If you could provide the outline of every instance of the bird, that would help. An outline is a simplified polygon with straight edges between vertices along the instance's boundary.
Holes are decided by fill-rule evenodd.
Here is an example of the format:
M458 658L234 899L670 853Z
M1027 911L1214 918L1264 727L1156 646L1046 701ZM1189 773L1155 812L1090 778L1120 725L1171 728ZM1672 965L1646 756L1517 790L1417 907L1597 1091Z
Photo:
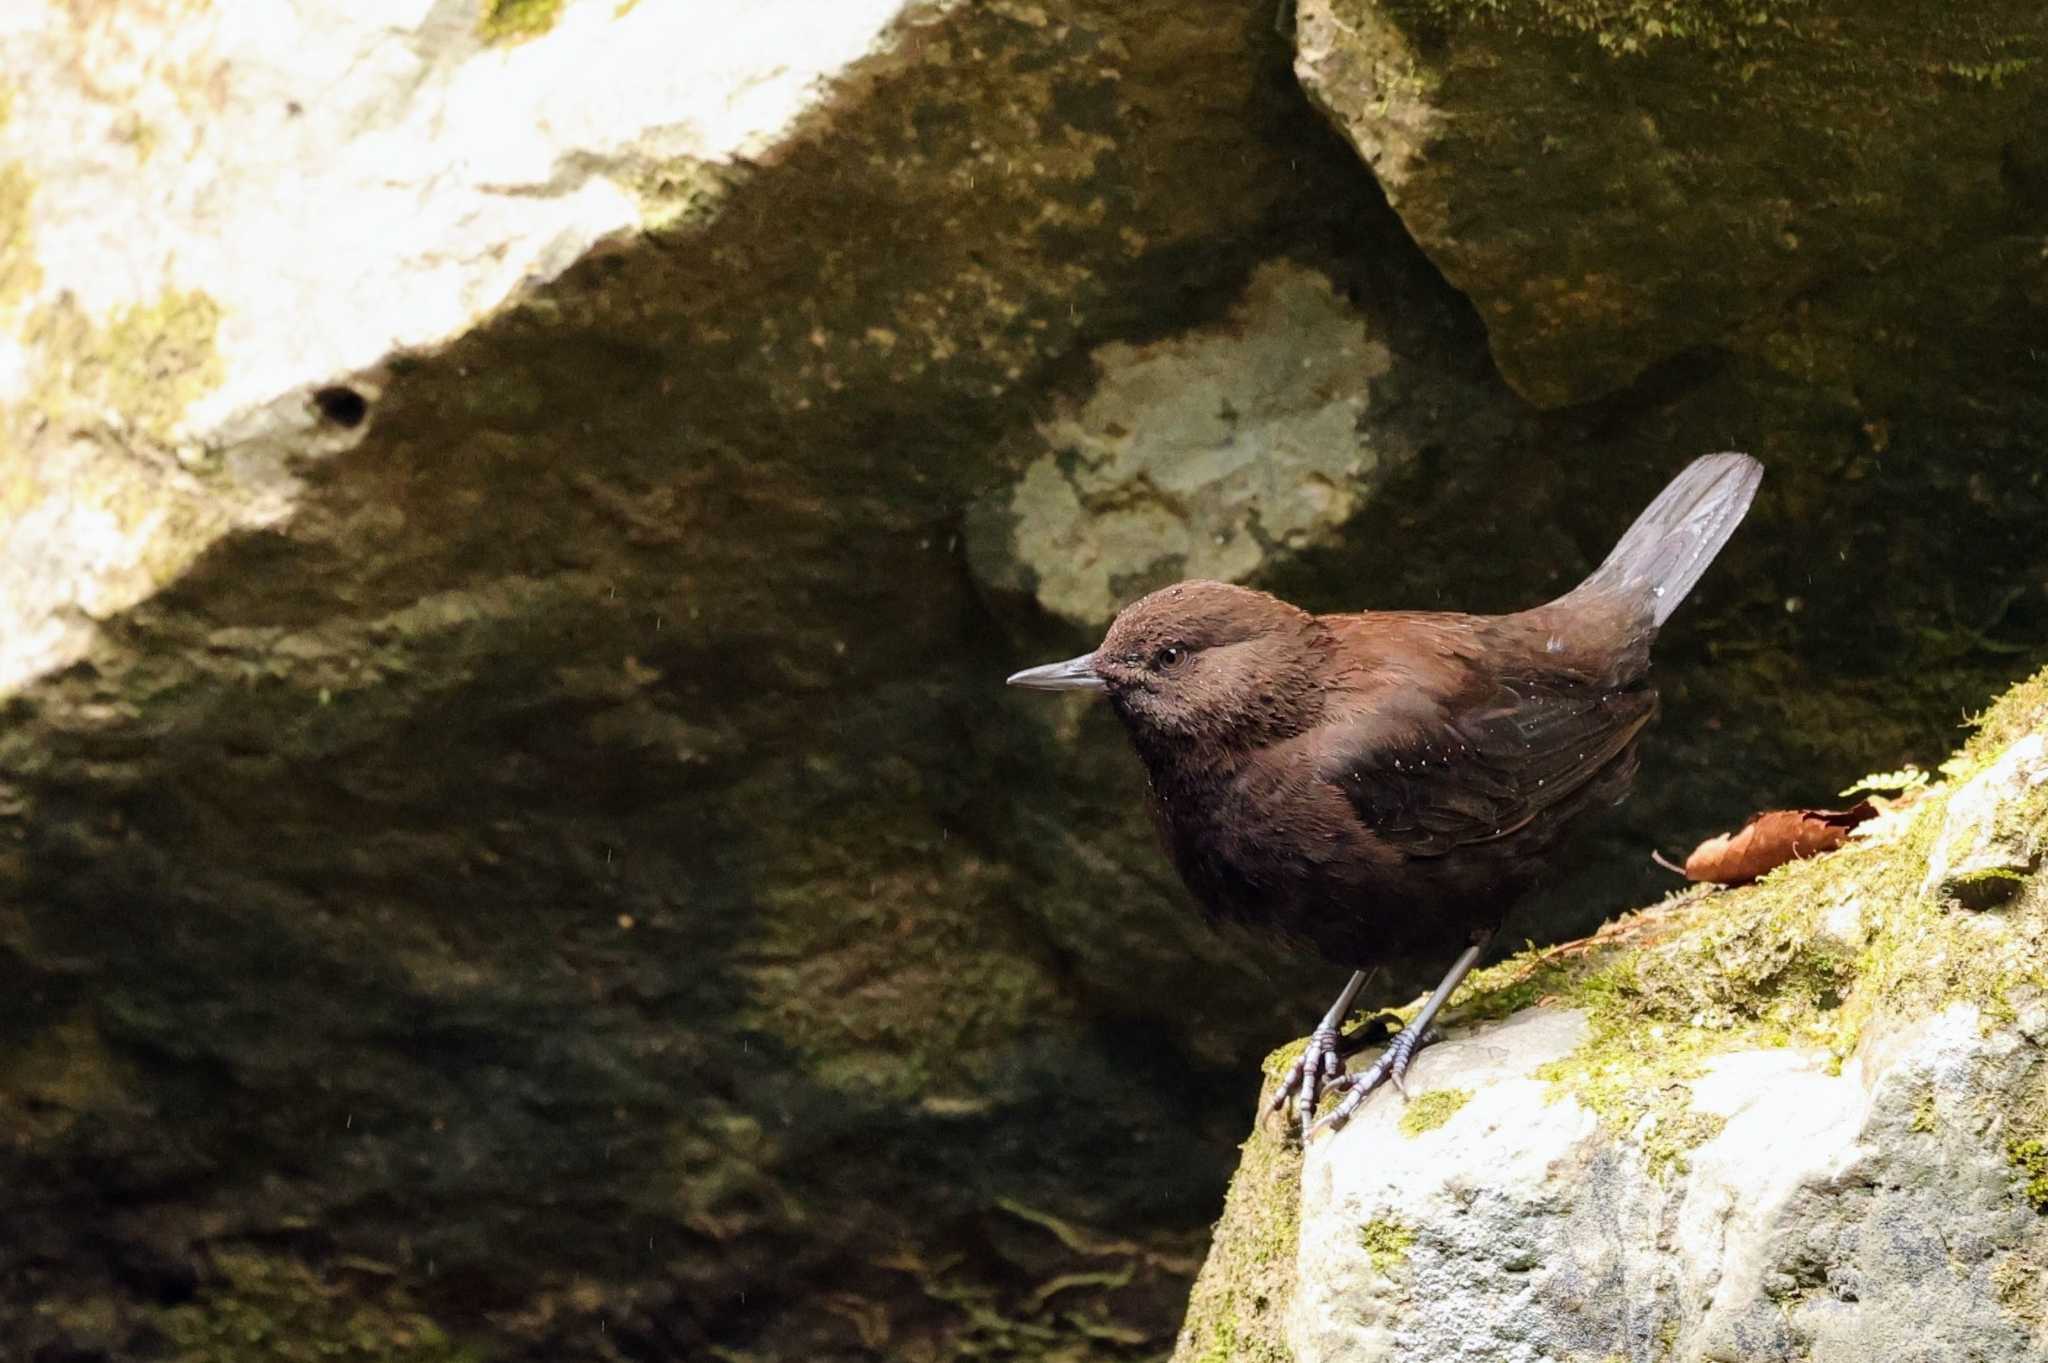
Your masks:
M1625 796L1637 769L1639 740L1659 709L1649 670L1652 641L1738 527L1764 473L1756 459L1732 451L1695 458L1650 502L1589 577L1549 603L1502 615L1388 609L1316 615L1258 589L1197 579L1159 588L1122 608L1093 652L1014 673L1007 685L1037 691L1090 693L1108 701L1146 770L1150 810L1169 859L1206 919L1276 936L1353 973L1275 1093L1272 1111L1294 1098L1304 1140L1326 1127L1342 1127L1371 1093L1390 1081L1397 1090L1437 1015L1475 964L1513 906L1556 866L1570 835ZM1349 1074L1344 1060L1382 1032L1368 1026L1341 1030L1376 961L1396 954L1453 960L1441 982L1367 1070ZM1341 1101L1318 1121L1321 1100L1335 1093Z

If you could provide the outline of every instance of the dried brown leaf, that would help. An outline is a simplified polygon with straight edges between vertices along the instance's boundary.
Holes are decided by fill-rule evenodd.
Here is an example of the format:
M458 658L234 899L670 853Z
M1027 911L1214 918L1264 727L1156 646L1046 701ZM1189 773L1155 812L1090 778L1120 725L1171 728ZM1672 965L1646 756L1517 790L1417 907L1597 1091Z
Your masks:
M1687 857L1682 871L1691 880L1734 885L1754 880L1779 865L1831 851L1845 844L1854 828L1878 813L1872 802L1863 801L1845 810L1804 809L1767 811L1755 815L1738 831L1705 840Z

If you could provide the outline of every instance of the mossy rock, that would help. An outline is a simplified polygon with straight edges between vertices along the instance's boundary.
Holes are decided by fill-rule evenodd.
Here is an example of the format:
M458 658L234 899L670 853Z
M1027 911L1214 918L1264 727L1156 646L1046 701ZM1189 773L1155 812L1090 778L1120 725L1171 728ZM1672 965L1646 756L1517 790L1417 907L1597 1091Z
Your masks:
M1198 1288L1190 1319L1223 1316L1244 1291L1252 1246L1270 1255L1269 1228L1298 1223L1290 1301L1261 1303L1265 1346L1300 1363L1332 1358L1391 1359L1433 1349L1486 1358L1516 1339L1568 1357L1567 1346L1645 1363L1732 1348L1759 1332L1811 1357L1874 1356L1927 1343L2014 1362L2035 1356L2037 1317L2013 1274L2048 1251L2042 1130L2048 1129L2048 878L2035 875L1993 912L1977 911L1928 879L1929 861L1949 835L1948 801L2048 731L2048 671L2003 697L1935 783L1918 786L1843 850L1784 866L1746 888L1690 890L1612 922L1586 941L1527 951L1472 977L1451 1006L1447 1040L1424 1051L1408 1081L1421 1097L1377 1096L1343 1132L1313 1144L1297 1183L1269 1176L1286 1137L1260 1129ZM1931 1270L1884 1247L1886 1225L1908 1215L1979 1237L1970 1251ZM1622 1271L1626 1281L1589 1298L1571 1284ZM1456 1123L1438 1123L1431 1093L1455 1094ZM1826 1289L1854 1280L1853 1308ZM1411 1125L1442 1129L1425 1142L1407 1138ZM1184 1334L1178 1359L1203 1358ZM1742 1207L1737 1223L1707 1209ZM1717 1282L1704 1299L1685 1284Z

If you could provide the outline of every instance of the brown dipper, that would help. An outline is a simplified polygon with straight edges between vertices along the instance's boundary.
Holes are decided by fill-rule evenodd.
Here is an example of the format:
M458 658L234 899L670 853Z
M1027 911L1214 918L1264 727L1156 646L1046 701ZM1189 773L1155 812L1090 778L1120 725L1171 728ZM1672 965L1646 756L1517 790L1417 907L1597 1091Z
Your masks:
M1292 938L1355 970L1273 1104L1294 1093L1306 1134L1322 1092L1350 1091L1321 1124L1340 1125L1380 1083L1399 1083L1432 1022L1516 901L1556 862L1564 835L1625 795L1636 768L1638 737L1657 711L1657 693L1646 681L1651 641L1743 519L1762 475L1761 465L1741 453L1700 457L1664 488L1587 580L1550 604L1498 616L1398 611L1313 615L1265 593L1214 581L1186 581L1127 605L1094 653L1014 674L1013 686L1103 693L1122 721L1147 770L1155 819L1176 869L1208 917ZM1454 954L1457 960L1422 1009L1363 1074L1345 1074L1342 1057L1362 1044L1339 1032L1376 956L1389 952Z

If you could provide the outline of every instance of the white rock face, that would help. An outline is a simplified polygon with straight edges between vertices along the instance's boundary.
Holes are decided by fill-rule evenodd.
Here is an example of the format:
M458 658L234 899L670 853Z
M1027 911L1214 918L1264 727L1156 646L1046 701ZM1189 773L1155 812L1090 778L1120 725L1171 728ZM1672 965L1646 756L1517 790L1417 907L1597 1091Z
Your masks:
M1727 1123L1680 1166L1652 1173L1637 1142L1619 1141L1570 1097L1552 1102L1534 1071L1577 1046L1585 1025L1577 1012L1534 1010L1424 1051L1409 1082L1414 1096L1455 1088L1471 1095L1439 1128L1402 1134L1402 1103L1377 1097L1347 1129L1310 1150L1305 1164L1299 1280L1286 1337L1298 1363L1459 1360L1463 1363L1729 1363L1769 1360L1851 1363L2048 1358L2048 1222L2015 1192L2015 1170L1989 1131L1992 1113L2038 1100L2048 1010L1986 1033L1975 1007L1957 1006L1870 1048L1838 1077L1800 1051L1740 1052L1720 1057L1691 1087L1691 1109Z
M0 415L0 528L17 548L0 571L0 691L78 655L98 618L139 601L228 528L272 522L289 511L296 486L287 462L352 445L351 423L323 423L308 394L344 380L374 401L376 366L395 353L436 344L465 331L531 283L553 277L600 240L662 215L665 195L690 194L694 170L768 154L850 63L884 47L905 0L753 0L744 6L580 0L503 5L386 0L344 5L146 3L110 5L14 0L0 8Z
M339 374L459 331L531 278L552 276L603 235L639 225L638 176L677 161L726 162L763 153L820 94L822 80L872 49L904 0L758 0L743 7L566 0L545 30L525 41L494 41L481 5L395 0L321 7L264 4L93 6L25 0L7 7L0 62L13 89L0 152L34 180L27 224L46 299L68 292L90 317L176 290L201 290L219 306L220 383L193 401L182 425L195 430L321 376ZM19 396L28 360L15 337L0 394Z
M1944 825L1932 853L1922 893L1946 893L1980 904L1995 903L2017 892L2021 882L2040 861L2041 830L2035 820L2014 814L2038 802L2040 789L2048 783L2048 742L2036 733L2013 743L1994 764L1960 788L1949 800Z

